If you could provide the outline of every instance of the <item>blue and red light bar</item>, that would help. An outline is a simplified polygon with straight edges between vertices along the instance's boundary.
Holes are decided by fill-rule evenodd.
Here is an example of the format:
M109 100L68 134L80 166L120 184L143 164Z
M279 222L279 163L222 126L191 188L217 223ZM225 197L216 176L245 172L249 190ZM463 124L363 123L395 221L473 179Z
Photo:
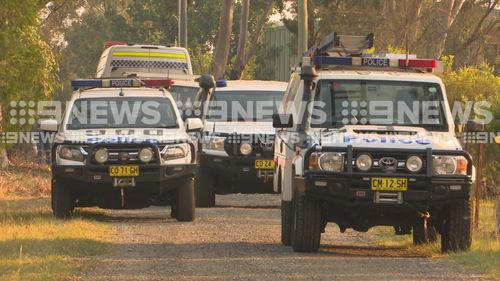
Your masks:
M330 65L345 66L355 66L378 67L383 68L387 67L398 68L415 68L430 69L437 68L438 64L438 60L428 59L394 59L379 57L336 57L320 56L316 56L313 60L314 65L318 67Z
M71 84L74 89L83 88L117 88L140 87L159 87L168 88L174 84L173 80L167 79L146 79L142 80L136 79L79 79L71 81Z

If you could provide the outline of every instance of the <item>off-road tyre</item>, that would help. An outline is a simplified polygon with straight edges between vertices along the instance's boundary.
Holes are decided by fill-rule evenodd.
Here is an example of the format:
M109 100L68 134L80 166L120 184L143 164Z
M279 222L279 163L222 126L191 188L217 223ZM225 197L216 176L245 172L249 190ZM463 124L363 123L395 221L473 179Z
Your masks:
M293 198L293 212L292 243L292 247L295 252L317 252L320 246L321 230L321 209L316 200L313 198L305 194L296 192Z
M281 204L281 241L283 245L290 246L292 242L292 235L293 213L293 202L291 201L283 201L282 199Z
M196 194L196 207L215 207L215 189L213 176L205 169L199 166L195 180Z
M74 197L71 190L66 186L54 180L53 179L51 190L51 201L52 209L53 213L56 218L66 220L71 219L73 211L75 206L75 202Z
M458 203L448 205L445 209L443 225L442 224L441 243L441 252L447 252L465 251L469 250L472 242L472 206L471 202L468 198Z
M177 221L193 221L195 218L195 194L194 181L190 180L184 183L178 188L177 193L175 213L175 217Z

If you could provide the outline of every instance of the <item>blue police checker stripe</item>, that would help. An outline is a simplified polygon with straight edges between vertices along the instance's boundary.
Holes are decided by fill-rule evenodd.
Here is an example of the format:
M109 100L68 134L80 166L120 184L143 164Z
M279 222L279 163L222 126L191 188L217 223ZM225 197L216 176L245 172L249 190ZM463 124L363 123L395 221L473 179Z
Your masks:
M132 60L112 60L111 63L111 67L137 68L148 68L171 69L187 69L188 67L187 63L182 62L160 61L152 61Z

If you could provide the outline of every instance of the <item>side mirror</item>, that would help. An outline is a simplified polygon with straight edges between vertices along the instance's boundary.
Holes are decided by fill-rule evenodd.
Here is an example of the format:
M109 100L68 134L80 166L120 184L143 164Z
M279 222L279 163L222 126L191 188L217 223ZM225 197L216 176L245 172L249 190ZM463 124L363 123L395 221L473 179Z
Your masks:
M40 129L44 131L58 132L58 124L57 120L53 119L47 119L45 120L41 120L40 125Z
M186 131L189 132L198 132L202 130L204 126L202 120L199 118L187 118L185 122L186 124Z
M471 120L468 120L465 126L465 131L468 132L483 132L484 130L484 124L481 124Z
M199 86L203 89L207 90L215 87L215 80L214 76L205 74L198 78Z
M290 114L273 114L273 127L276 128L289 128L293 127L293 116Z

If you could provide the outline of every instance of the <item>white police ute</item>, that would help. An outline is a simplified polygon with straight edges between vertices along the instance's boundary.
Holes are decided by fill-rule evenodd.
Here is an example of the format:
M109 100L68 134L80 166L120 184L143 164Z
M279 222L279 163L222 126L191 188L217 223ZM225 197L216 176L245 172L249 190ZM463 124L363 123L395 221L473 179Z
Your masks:
M58 131L57 139L52 148L52 207L55 217L65 219L70 218L75 207L88 207L95 206L112 209L133 209L142 208L152 205L172 205L172 217L180 221L193 221L195 213L195 201L194 186L196 141L192 141L188 133L201 130L203 125L200 119L188 119L184 123L167 88L171 85L171 80L135 79L92 79L71 81L75 91L68 105L60 126L56 120L45 120L40 124L43 130Z
M201 89L195 100L196 105L193 114L200 114L204 123L204 138L201 142L199 173L197 179L197 205L204 207L210 207L215 205L215 194L244 193L272 193L272 180L274 173L274 162L273 158L274 144L274 129L272 125L272 117L280 103L286 86L285 82L269 81L230 81L220 80L216 82L214 89L212 84L204 88L202 78L200 82Z
M277 161L273 188L282 195L281 217L282 227L281 241L285 245L291 245L296 252L318 251L321 235L329 221L336 223L342 232L349 228L364 232L377 225L393 226L397 234L413 234L414 244L420 244L435 240L440 234L443 251L468 250L471 244L471 184L476 178L471 156L463 149L457 137L444 86L440 78L432 73L440 66L437 60L410 58L404 56L362 56L361 51L372 46L373 36L340 36L335 34L304 57L300 71L293 74L278 114L274 116L274 126L277 130L274 154ZM338 55L348 49L353 53Z

